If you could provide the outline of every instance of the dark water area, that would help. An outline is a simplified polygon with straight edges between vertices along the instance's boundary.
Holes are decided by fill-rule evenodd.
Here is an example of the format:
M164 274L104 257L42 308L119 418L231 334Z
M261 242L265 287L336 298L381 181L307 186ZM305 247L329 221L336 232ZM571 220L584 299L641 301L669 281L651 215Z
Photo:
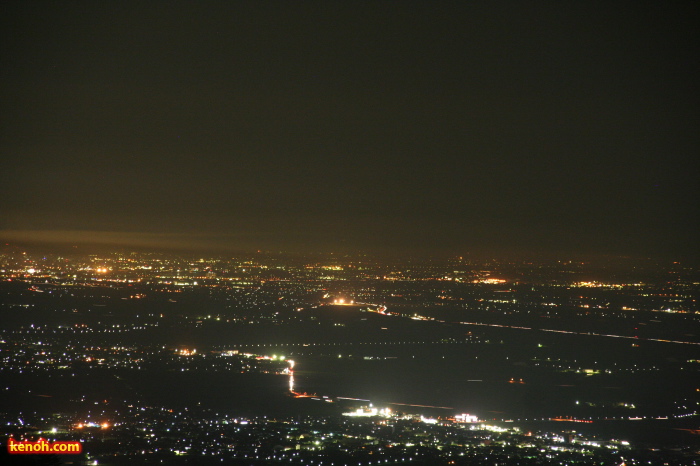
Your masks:
M629 376L601 375L590 377L569 373L555 373L537 368L518 366L500 366L485 356L482 361L460 355L425 357L426 349L420 357L403 359L326 361L300 359L295 379L298 387L333 396L365 398L384 403L405 403L449 407L459 412L469 412L485 419L498 418L532 418L570 416L635 416L641 408L648 415L662 415L673 407L673 394L686 395L691 389L680 389L691 382L675 374L643 373ZM597 405L619 403L636 404L636 411L629 409L608 409L604 412L586 403ZM669 399L658 398L660 394L666 395Z
M612 417L625 419L639 415L661 416L678 411L672 402L688 392L680 387L692 386L692 378L680 379L653 373L630 376L584 376L517 365L503 364L497 353L475 345L416 345L397 348L376 346L365 351L377 359L345 355L341 358L309 354L295 356L294 391L318 395L316 400L309 398L294 398L289 391L289 376L272 374L243 374L230 372L98 371L82 374L39 375L13 374L3 380L10 388L0 402L2 411L78 412L84 414L102 409L108 410L122 403L138 403L143 405L210 410L216 413L237 416L261 416L336 415L369 403L401 412L446 417L468 412L488 422L504 426L518 426L525 430L574 431L659 446L697 445L700 437L688 431L698 428L697 417L662 420L601 420ZM555 422L542 420L555 417L594 418L593 423ZM636 403L636 409L617 408L613 405L621 402ZM608 402L603 408L584 404L592 401L598 403ZM338 400L337 397L357 398L366 401ZM523 383L509 383L511 379L523 379ZM334 403L323 401L325 396L334 399Z
M337 413L336 407L306 399L294 399L288 392L288 377L274 374L245 374L225 372L123 371L95 371L50 375L10 374L4 378L3 394L0 398L0 412L15 415L34 412L46 414L57 413L75 414L79 417L91 413L116 412L131 404L139 406L160 406L180 410L186 408L228 415L250 417L265 415L273 416L324 415Z
M288 391L288 377L274 374L198 373L180 373L171 372L156 374L152 377L143 378L133 375L125 380L138 389L141 399L154 404L176 408L195 407L211 410L221 414L249 417L264 415L270 416L323 415L333 413L332 408L308 399L301 400L293 398Z
M544 331L443 323L384 316L354 308L328 307L301 314L305 319L281 325L271 324L246 325L211 322L196 326L161 325L127 333L88 334L70 337L85 345L107 341L111 344L189 345L202 351L232 349L267 355L278 354L294 360L294 391L318 395L319 400L290 396L288 375L206 371L94 370L88 372L60 371L43 374L2 374L7 388L0 399L0 408L7 413L31 410L50 412L108 409L119 403L141 403L155 406L200 408L235 416L335 415L369 402L403 412L445 417L467 412L490 422L550 431L576 430L655 445L695 445L699 437L684 429L699 429L697 417L677 418L673 416L698 410L698 367L687 361L700 359L700 349L696 346ZM569 417L594 421L590 423L553 422L545 419ZM664 417L668 420L628 420L634 417ZM338 397L355 398L366 401L337 400ZM336 402L325 402L324 395Z

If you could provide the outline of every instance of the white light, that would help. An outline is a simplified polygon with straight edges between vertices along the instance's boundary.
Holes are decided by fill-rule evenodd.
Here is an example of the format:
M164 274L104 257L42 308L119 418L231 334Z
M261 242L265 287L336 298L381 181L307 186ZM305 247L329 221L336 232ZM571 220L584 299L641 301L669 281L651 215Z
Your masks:
M464 413L466 414L462 414L455 416L456 421L458 422L471 423L478 422L478 417L473 415L468 414Z

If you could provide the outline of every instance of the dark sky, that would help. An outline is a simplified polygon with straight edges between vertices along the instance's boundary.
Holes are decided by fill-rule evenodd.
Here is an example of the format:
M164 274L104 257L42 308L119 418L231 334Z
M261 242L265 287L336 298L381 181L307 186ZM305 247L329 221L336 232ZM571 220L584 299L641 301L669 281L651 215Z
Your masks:
M11 240L102 241L111 243L181 245L224 249L345 250L446 252L487 251L534 251L682 256L697 253L698 209L699 72L697 43L700 14L697 2L221 2L17 2L0 6L0 154L0 237Z

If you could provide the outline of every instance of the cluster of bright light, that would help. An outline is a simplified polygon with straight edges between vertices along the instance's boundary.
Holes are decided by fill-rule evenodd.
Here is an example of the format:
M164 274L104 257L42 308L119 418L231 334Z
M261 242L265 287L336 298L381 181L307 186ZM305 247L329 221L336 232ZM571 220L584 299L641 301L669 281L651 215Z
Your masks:
M87 422L85 423L78 423L76 426L77 429L90 428L95 428L99 427L104 429L109 428L110 424L106 422L100 423L91 422Z
M624 287L620 284L614 284L604 283L593 281L582 281L580 282L574 283L574 286L580 287L603 288L615 288L619 289ZM639 286L642 284L630 284L633 286Z
M354 300L346 301L344 298L334 299L334 304L344 305L347 304L354 304Z
M342 414L346 416L361 417L370 417L374 416L391 417L391 410L388 408L378 409L370 406L369 408L358 408L357 410L347 413Z
M510 429L497 426L484 424L482 424L478 426L478 429L483 430L500 433L506 432ZM476 430L477 428L476 426L473 426L472 429ZM518 430L514 428L513 430Z
M470 423L478 422L479 420L477 416L472 415L464 413L465 414L460 414L455 416L455 419L457 422Z
M192 349L192 350L182 348L184 349L180 349L178 353L179 353L180 356L191 356L197 353L196 349Z
M506 283L506 279L489 278L485 278L487 279L477 279L472 281L472 283L491 284L501 284Z
M435 424L439 421L437 419L433 418L427 418L421 415L421 419L420 417L421 422L423 422L427 424Z
M95 269L95 271L99 273L104 273L108 272L108 268L104 267L100 267Z
M283 361L285 360L285 356L281 355L265 356L267 355L259 355L254 357L258 360L276 360Z

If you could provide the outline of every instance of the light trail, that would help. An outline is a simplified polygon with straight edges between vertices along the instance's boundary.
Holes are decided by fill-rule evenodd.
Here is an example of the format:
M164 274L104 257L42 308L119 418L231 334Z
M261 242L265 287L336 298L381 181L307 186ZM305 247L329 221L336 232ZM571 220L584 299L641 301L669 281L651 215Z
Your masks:
M367 310L381 315L402 317L411 319L444 323L449 323L466 325L485 326L503 328L508 328L526 330L539 330L547 332L582 335L597 336L612 338L620 338L644 341L652 341L666 343L693 345L700 345L700 342L694 342L653 338L648 338L633 336L605 334L590 332L581 332L553 329L538 329L529 327L497 324L489 324L473 322L448 322L443 320L421 316L402 314L394 312L387 312L388 308L383 305L364 303L357 303L359 304L369 306ZM376 310L370 308L372 306L376 307Z
M265 348L286 347L304 347L310 349L314 347L344 346L367 345L423 345L430 344L434 345L459 344L473 344L478 342L472 340L466 339L464 340L440 341L389 341L367 342L343 342L321 343L312 343L308 342L302 343L290 343L236 344L228 345L233 348L256 348L261 347Z
M443 409L455 409L451 407L430 406L430 405L409 404L403 403L390 403L392 402L386 404L397 405L405 406L418 407L430 408Z
M489 324L473 322L452 322L457 324L466 325L483 326L492 327L518 329L525 330L538 330L548 332L582 335L589 336L597 336L604 337L629 339L637 341L651 341L669 343L692 345L700 345L700 342L692 342L675 340L671 340L630 336L623 335L603 334L591 332L580 332L552 329L538 329L525 327L495 324Z
M339 397L320 396L317 394L311 394L304 392L299 392L295 390L294 383L294 375L293 368L295 364L293 360L287 360L290 365L288 370L289 378L289 382L288 389L291 395L297 398L307 398L319 401L333 402L333 399L340 400L345 400L369 402L371 400L351 397ZM401 403L388 403L386 404L405 406L453 410L453 407L445 407L425 405Z
M592 423L596 421L629 421L652 420L659 421L699 416L698 410L679 414L672 414L648 416L612 416L614 417L604 416L590 417L586 419L577 418L572 416L542 417L538 418L491 418L490 421L511 423L518 422L561 422ZM289 393L296 398L305 398L317 401L333 402L336 400L343 400L369 402L371 400L351 397L336 397L322 396L314 393L296 392L294 385L294 373L292 368L296 365L293 360L287 360L290 366L287 372L289 379ZM449 407L428 405L388 402L388 405L438 409L452 410L455 408ZM489 411L496 413L504 413L501 411ZM475 379L470 381L480 381ZM560 385L563 386L572 386L570 385Z

